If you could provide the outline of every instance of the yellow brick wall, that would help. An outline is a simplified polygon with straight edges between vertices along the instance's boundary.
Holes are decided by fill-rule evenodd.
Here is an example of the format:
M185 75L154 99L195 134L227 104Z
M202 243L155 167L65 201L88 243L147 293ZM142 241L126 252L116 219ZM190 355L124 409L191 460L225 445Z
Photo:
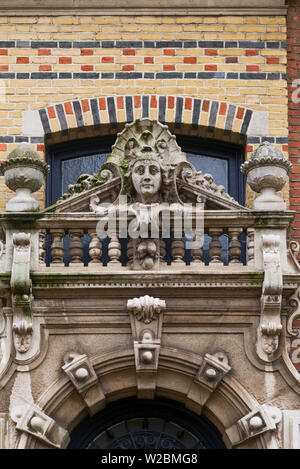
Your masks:
M134 95L149 94L178 95L212 99L245 106L251 109L269 112L269 137L276 139L288 137L286 63L286 17L249 16L215 17L192 16L177 17L115 17L68 17L0 17L0 159L4 159L17 145L16 137L23 135L23 112L38 109L71 100L111 95ZM0 210L4 210L6 201L11 196L1 177ZM182 47L172 46L150 47L146 41L164 41L181 43ZM116 41L128 41L143 42L143 47L117 47ZM244 73L265 74L265 79L240 78ZM118 73L142 73L140 78L119 78ZM222 47L199 46L199 42L224 42ZM76 73L99 74L96 78L76 78ZM59 47L59 42L73 42L73 47ZM46 43L44 47L32 47L31 41ZM58 74L51 77L35 78L41 73ZM114 41L113 47L103 47L103 41ZM287 144L277 144L279 148L287 154ZM74 47L74 42L88 43L86 47ZM217 73L217 77L202 76L198 73ZM47 47L47 41L58 42L57 47ZM99 47L89 47L89 41L101 43ZM196 78L186 78L185 73L196 73ZM73 74L71 78L60 78L61 73ZM40 200L44 200L44 191L35 195ZM167 73L179 73L178 78L168 77ZM43 145L33 145L43 154ZM264 43L264 47L255 47L255 42ZM185 47L184 43L194 43L194 47ZM103 73L113 74L113 78L106 78ZM254 149L258 144L250 144L248 150ZM153 73L153 79L144 74ZM6 141L5 137L11 137L13 141ZM238 74L233 80L230 74ZM156 77L165 72L165 77ZM284 196L288 198L288 187ZM253 195L248 196L249 203Z

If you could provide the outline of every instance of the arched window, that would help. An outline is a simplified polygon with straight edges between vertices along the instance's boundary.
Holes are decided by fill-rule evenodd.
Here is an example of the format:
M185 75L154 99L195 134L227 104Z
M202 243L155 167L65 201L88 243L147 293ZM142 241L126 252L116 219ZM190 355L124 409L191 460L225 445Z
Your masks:
M187 409L181 404L167 400L155 400L151 401L132 399L121 400L109 405L102 411L92 417L88 417L84 420L73 430L68 449L162 449L166 450L177 449L226 449L220 433L214 425L204 416L198 416Z
M81 174L92 174L98 171L101 166L106 160L107 156L111 151L111 147L115 142L116 136L112 135L106 137L102 137L80 140L54 145L47 147L46 158L51 167L51 171L48 177L47 183L46 200L47 206L52 205L63 193L67 192L67 188L69 184L74 184ZM183 151L187 153L187 160L193 164L197 170L211 174L218 185L223 185L226 191L240 203L244 204L244 178L240 171L240 166L244 160L244 149L242 145L239 145L195 137L190 137L177 135L176 138Z

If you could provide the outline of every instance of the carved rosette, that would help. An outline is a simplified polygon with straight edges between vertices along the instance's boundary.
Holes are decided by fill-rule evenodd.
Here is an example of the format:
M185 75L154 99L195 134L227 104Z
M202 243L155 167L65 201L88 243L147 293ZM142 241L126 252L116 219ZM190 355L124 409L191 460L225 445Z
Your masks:
M128 311L132 312L138 320L144 322L144 324L149 324L159 316L161 312L166 309L166 305L165 301L158 298L154 298L147 295L143 296L145 297L135 298L127 301L127 307Z

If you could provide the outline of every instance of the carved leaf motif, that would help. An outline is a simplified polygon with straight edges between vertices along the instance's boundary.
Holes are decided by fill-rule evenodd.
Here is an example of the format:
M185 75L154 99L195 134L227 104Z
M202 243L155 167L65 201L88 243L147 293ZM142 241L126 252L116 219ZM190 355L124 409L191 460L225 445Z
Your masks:
M158 317L160 313L166 309L166 305L165 301L158 298L154 298L147 295L143 296L145 297L135 298L127 301L127 309L134 314L139 321L143 321L145 324L149 324Z

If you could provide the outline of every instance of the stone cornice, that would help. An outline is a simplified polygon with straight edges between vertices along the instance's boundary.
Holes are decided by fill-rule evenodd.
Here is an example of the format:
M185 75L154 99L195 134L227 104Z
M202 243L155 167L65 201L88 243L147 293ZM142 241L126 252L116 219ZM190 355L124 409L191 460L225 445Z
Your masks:
M100 3L98 0L54 0L51 4L42 0L27 0L26 4L23 0L2 0L0 8L0 15L23 16L40 16L47 15L51 16L68 15L105 15L109 16L114 15L195 15L266 15L270 16L275 15L285 15L287 10L284 0L249 0L242 5L240 0L202 0L200 7L198 0L188 0L184 2L181 0L173 0L172 6L168 0L154 0L150 2L147 0L105 0Z

